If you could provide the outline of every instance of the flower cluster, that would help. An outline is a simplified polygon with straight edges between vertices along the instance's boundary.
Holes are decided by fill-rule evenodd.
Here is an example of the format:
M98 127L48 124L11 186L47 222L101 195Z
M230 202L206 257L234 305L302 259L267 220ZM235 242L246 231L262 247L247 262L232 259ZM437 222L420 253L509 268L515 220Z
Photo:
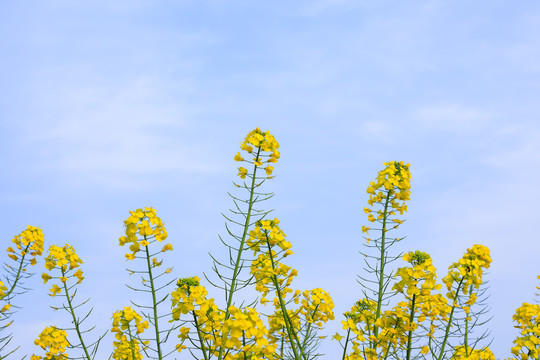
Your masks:
M191 313L194 325L207 350L202 350L211 352L215 350L222 339L221 332L225 318L224 312L217 307L213 299L207 299L207 289L201 285L198 277L182 278L177 281L177 289L171 293L172 307L172 315L173 321L181 320L181 316ZM190 327L181 327L179 336L181 343L177 345L177 349L180 353L186 346L182 344L190 337Z
M327 292L320 288L317 288L310 291L305 290L302 294L304 298L301 300L302 305L299 310L308 323L316 323L319 328L321 328L322 324L334 319L334 315L333 311L334 305L333 301Z
M365 351L364 342L371 338L373 331L373 324L375 323L376 315L377 303L372 300L365 299L356 302L349 312L344 313L345 319L342 321L343 329L352 333L351 339L353 346L352 352L350 355L351 358L357 358ZM341 340L341 335L337 334L333 337L338 340Z
M536 304L523 303L521 307L518 308L513 316L513 320L519 325L514 326L520 330L520 335L514 341L515 346L512 347L511 351L515 356L524 360L529 358L536 359L540 357L540 341L539 337L540 333L540 305Z
M83 272L79 268L74 274L70 274L70 271L78 267L83 262L75 252L74 248L71 245L67 244L62 247L55 245L51 245L48 250L48 255L45 259L45 267L49 272L56 269L60 271L60 275L54 277L46 273L41 274L45 284L52 278L59 279L62 283L66 283L68 279L73 277L77 278L77 285L84 279ZM51 296L55 296L62 291L58 285L54 284L50 290L51 292Z
M145 207L145 210L139 209L130 212L131 216L124 221L125 229L125 236L121 236L119 240L120 246L124 246L126 243L130 243L129 249L132 253L128 253L124 256L129 260L134 260L136 253L140 251L141 246L146 247L152 242L156 240L160 242L167 238L167 232L161 219L156 214L156 210L151 207ZM171 250L172 246L168 243L163 249L163 251Z
M247 135L244 141L241 145L240 148L250 154L254 154L253 161L246 161L238 151L233 160L241 162L247 162L253 164L257 167L263 166L264 162L268 163L264 170L269 177L272 173L274 168L269 163L276 163L280 156L278 149L280 144L275 139L273 135L271 135L269 131L264 132L257 128ZM243 167L239 167L239 171L238 175L243 179L248 175L248 170ZM265 161L263 161L264 158L269 158ZM269 154L263 154L265 153L271 153Z
M495 360L495 356L489 348L480 349L473 349L475 350L468 349L464 346L458 346L454 349L454 353L451 360Z
M35 266L36 262L36 256L42 255L44 244L44 236L42 231L40 228L28 225L26 229L12 239L12 241L15 245L18 251L18 252L11 247L7 249L10 258L16 261L18 260L18 256L25 256L28 252L32 257L30 263Z
M112 358L116 360L142 360L141 350L139 341L135 336L144 332L149 326L148 321L143 321L141 316L130 307L124 307L123 310L116 311L113 315L113 322L111 332L115 333L115 339L118 340L113 342L114 350ZM142 344L144 345L148 345L148 341Z
M229 307L230 317L224 323L222 333L226 335L225 343L223 344L227 349L236 350L231 359L238 359L271 358L276 348L276 344L269 344L267 337L268 331L261 320L260 315L255 309L247 307L242 309L233 306Z
M457 263L453 263L449 268L449 273L443 280L449 292L447 295L450 299L456 299L457 294L451 291L453 284L461 284L461 289L463 289L463 294L468 294L470 286L472 285L476 288L478 288L482 282L482 277L484 269L488 269L492 260L491 259L489 249L485 246L476 244L466 252L462 258ZM474 298L468 302L469 308L474 302Z
M424 252L418 251L406 253L403 257L404 260L410 263L413 267L403 267L398 269L395 276L402 278L393 286L393 290L401 293L405 292L408 298L410 299L414 296L430 296L433 289L439 290L442 286L440 284L436 284L436 273L430 256ZM418 286L419 282L422 282L419 289Z
M280 257L285 257L292 254L290 242L285 240L286 235L279 227L279 219L258 221L254 230L250 231L246 244L254 251L254 255L259 254L252 262L250 270L256 281L256 290L262 293L263 297L260 302L266 302L265 298L270 291L279 289L285 295L293 290L289 288L293 279L298 274L296 270L280 262ZM278 251L273 250L277 247Z
M69 346L69 342L67 340L67 334L65 331L54 326L50 326L45 328L34 342L38 346L47 351L44 359L59 360L67 360L68 356L65 352L65 348ZM36 360L43 359L42 356L32 355L31 360Z
M375 223L379 222L383 224L383 233L396 228L404 221L395 217L391 219L391 216L396 216L398 211L401 215L407 211L406 201L410 200L411 176L409 169L409 165L402 162L392 162L384 163L385 168L378 173L376 181L372 181L367 189L369 196L368 204L372 207L365 207L364 211L368 216L368 221ZM362 232L368 234L371 227L362 226ZM380 207L378 209L374 208L376 204ZM368 244L370 239L366 238Z

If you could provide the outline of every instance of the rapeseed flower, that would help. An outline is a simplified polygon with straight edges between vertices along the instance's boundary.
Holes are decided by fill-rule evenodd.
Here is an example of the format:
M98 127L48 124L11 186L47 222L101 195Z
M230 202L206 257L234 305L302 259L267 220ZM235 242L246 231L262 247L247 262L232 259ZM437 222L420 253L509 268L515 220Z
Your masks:
M68 355L65 351L66 347L68 347L69 343L67 340L67 334L64 330L60 329L55 326L51 326L45 328L34 342L36 345L40 346L43 350L47 350L45 355L45 359L68 360ZM38 359L42 359L42 356L33 355L31 360Z
M143 209L138 209L134 211L130 211L130 217L124 221L125 231L125 236L121 236L119 240L120 247L130 242L129 250L132 252L125 255L128 260L133 260L142 247L146 247L151 243L155 241L160 242L167 238L167 232L161 219L157 215L156 210L151 207L146 207ZM164 246L162 251L172 250L172 245L168 244Z

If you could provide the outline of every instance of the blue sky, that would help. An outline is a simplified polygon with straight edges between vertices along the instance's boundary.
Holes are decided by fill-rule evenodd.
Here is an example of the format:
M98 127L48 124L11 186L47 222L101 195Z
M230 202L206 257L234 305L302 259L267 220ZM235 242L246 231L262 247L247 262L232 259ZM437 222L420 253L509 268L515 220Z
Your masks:
M301 289L323 287L333 296L338 316L331 329L339 328L340 314L362 295L355 276L361 273L361 226L365 224L366 187L387 160L409 161L413 179L408 219L399 232L407 237L396 250L423 250L431 254L441 279L449 265L476 242L491 248L493 263L490 272L493 348L498 358L506 357L516 333L511 320L515 308L534 299L540 249L536 227L540 165L540 102L540 3L533 1L409 1L405 2L332 0L308 1L97 1L0 2L0 147L4 173L0 181L2 227L0 233L5 245L29 224L43 228L47 245L71 243L85 262L82 296L92 296L94 322L105 332L113 311L128 304L132 294L122 285L129 280L118 239L129 210L152 205L165 222L174 251L166 260L177 278L210 272L211 260L207 253L221 253L218 235L226 232L221 214L233 205L226 192L233 189L237 165L232 159L245 135L255 127L271 131L280 143L282 156L266 189L277 194L265 207L273 208L296 253L289 262L300 271L295 285ZM34 290L16 299L24 309L17 314L13 329L22 354L39 351L32 341L47 324L67 324L67 315L47 308L58 303L46 295L47 289L36 275L28 284ZM335 343L323 347L329 358L339 350Z

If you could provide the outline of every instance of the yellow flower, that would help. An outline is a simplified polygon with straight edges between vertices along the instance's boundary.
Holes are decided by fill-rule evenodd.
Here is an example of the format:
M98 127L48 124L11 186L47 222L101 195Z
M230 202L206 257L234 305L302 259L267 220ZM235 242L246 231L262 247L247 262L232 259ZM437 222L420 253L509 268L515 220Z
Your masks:
M237 161L242 161L244 160L242 156L241 157L240 152L239 152L235 155L234 160Z
M255 158L254 160L254 164L257 166L262 166L263 164L261 159L259 158Z
M69 346L69 342L67 340L67 334L65 331L54 326L51 326L44 329L34 343L39 346L44 350L48 350L46 354L46 359L68 360L68 356L65 352L65 348ZM37 359L41 359L40 356L33 355L32 360Z
M272 173L274 168L271 166L267 166L263 169L265 169L267 175L271 175Z
M54 284L50 290L51 292L50 296L54 296L53 297L57 295L57 294L61 292L61 288L59 287L57 286L59 285Z
M173 250L173 246L170 244L166 244L164 247L163 245L162 252L164 252L168 251Z
M239 167L238 169L239 171L238 176L240 176L240 178L245 179L248 172L248 170L242 167Z
M42 273L42 279L44 280L44 284L46 284L48 281L49 280L52 278L49 274L45 273Z

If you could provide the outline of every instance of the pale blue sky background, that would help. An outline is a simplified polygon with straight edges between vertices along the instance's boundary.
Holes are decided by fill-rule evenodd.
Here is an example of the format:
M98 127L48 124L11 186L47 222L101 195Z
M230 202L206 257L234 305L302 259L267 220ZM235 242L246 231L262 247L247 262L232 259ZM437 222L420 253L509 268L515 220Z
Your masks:
M166 260L178 278L211 270L208 251L221 252L218 234L226 233L221 213L233 205L226 192L232 190L237 165L232 159L246 133L258 126L270 130L281 144L282 157L266 190L277 192L266 208L275 208L296 254L288 262L300 271L295 284L300 289L323 287L333 295L338 316L331 330L339 328L340 315L361 295L355 276L361 272L361 226L367 223L363 208L368 198L365 189L385 161L402 160L411 163L412 195L400 249L430 252L441 278L449 265L475 243L488 245L494 262L490 270L493 348L498 358L506 357L516 333L511 320L515 307L534 300L540 245L537 231L540 165L540 60L540 3L533 1L355 1L341 0L297 1L56 1L0 2L0 150L2 157L0 233L4 246L29 223L44 229L47 245L71 243L85 262L82 296L92 296L93 319L102 331L109 327L111 312L127 304L132 295L123 285L128 279L122 249L117 245L129 210L153 205L165 222L175 251ZM27 284L35 290L16 299L24 308L14 319L15 342L22 345L20 355L38 350L32 341L47 324L66 324L68 315L47 308L58 303L45 295L48 289L37 276ZM329 359L337 357L338 345L333 342L323 348ZM110 348L112 337L108 337L103 350Z

